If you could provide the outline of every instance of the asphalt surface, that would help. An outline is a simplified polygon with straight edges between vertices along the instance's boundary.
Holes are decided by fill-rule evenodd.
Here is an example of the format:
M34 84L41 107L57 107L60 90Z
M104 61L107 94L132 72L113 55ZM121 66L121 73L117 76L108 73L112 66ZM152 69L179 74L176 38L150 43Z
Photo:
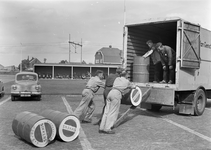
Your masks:
M177 107L174 111L171 107L163 107L160 112L152 112L138 108L132 111L121 125L115 129L116 133L114 135L98 134L98 125L88 124L81 124L81 130L78 138L71 142L64 142L57 140L54 141L45 147L39 149L48 150L86 150L90 149L101 150L174 150L211 150L211 100L208 101L206 109L202 116L179 115ZM12 122L17 114L24 111L28 111L39 114L42 111L46 109L51 109L63 112L69 112L69 109L74 110L82 99L80 94L87 81L81 80L76 80L72 81L66 80L41 80L40 83L43 88L42 100L38 101L28 98L23 100L23 98L13 102L10 99L10 86L14 83L10 79L5 82L6 95L0 99L0 150L29 150L38 149L15 135L12 129ZM101 110L103 106L102 90L100 90L95 97L94 100L96 104L96 109L94 114L92 124L100 117ZM129 105L121 105L120 111L120 115L130 107Z

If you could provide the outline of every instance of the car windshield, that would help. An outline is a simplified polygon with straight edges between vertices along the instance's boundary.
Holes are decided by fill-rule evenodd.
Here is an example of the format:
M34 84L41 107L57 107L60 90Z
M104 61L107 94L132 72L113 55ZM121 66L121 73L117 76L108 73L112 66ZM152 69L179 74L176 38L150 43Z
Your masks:
M21 75L17 75L17 79L15 80L20 81L28 80L27 81L29 80L30 81L36 81L37 80L37 76L36 75L28 74L19 74Z

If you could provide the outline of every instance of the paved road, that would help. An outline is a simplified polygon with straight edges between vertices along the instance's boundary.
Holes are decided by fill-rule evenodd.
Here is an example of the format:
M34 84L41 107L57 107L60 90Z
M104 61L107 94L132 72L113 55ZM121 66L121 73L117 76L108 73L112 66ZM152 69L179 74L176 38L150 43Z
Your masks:
M14 81L14 79L15 75L0 75L0 81L2 81L4 83L11 82L9 81Z
M91 124L82 124L82 129L80 133L79 138L72 142L66 143L56 140L43 149L44 150L50 149L51 150L86 150L90 149L101 150L161 150L170 150L211 150L211 100L208 100L207 108L202 116L197 116L178 115L178 109L172 110L172 108L166 107L162 108L160 112L158 113L151 112L138 108L131 112L125 122L118 127L115 135L106 135L98 133L98 127ZM50 109L67 112L76 108L81 99L81 95L76 95L64 94L64 91L60 93L57 90L57 94L46 94L51 91L48 89L43 97L41 101L32 101L29 99L23 99L13 102L10 99L10 95L5 95L0 101L0 150L29 150L38 149L23 141L14 135L11 127L12 121L17 114L23 111L30 111L36 113L38 113L46 109ZM93 117L93 123L99 117L103 104L101 95L97 95L94 99L96 103L96 109L95 114ZM130 106L122 105L120 109L120 115ZM48 84L44 81L41 85L45 84L45 88L49 88L53 84Z

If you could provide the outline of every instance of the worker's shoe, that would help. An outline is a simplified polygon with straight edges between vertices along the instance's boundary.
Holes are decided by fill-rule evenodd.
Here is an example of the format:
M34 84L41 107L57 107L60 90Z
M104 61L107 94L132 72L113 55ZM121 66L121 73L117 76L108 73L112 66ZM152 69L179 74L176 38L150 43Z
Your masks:
M168 84L173 84L172 80L169 80Z
M93 121L90 119L85 119L80 122L82 123L91 123Z
M104 130L99 130L100 135L102 133L104 133Z
M107 131L103 131L104 134L115 134L115 131L113 130L109 130Z
M164 84L167 82L164 80L163 80L159 83Z

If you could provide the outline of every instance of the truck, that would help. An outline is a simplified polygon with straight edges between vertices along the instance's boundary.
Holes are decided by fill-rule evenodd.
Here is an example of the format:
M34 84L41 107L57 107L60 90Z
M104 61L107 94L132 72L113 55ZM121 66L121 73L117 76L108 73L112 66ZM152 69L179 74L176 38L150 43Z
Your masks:
M176 17L172 18L164 18L152 19L136 23L132 23L124 25L123 42L124 65L128 72L128 76L129 80L134 81L133 73L134 57L142 56L150 49L146 43L149 39L156 43L160 42L164 45L167 45L174 49L176 53L175 74L175 80L174 84L170 84L166 83L162 84L153 82L154 70L154 66L151 59L148 68L149 78L148 82L137 81L135 82L141 89L143 94L147 89L151 88L150 94L147 100L141 103L140 107L153 111L159 111L164 106L169 106L174 108L179 107L179 114L186 114L199 116L202 115L205 109L208 98L211 98L211 31L201 27L199 24L192 23L181 18Z

